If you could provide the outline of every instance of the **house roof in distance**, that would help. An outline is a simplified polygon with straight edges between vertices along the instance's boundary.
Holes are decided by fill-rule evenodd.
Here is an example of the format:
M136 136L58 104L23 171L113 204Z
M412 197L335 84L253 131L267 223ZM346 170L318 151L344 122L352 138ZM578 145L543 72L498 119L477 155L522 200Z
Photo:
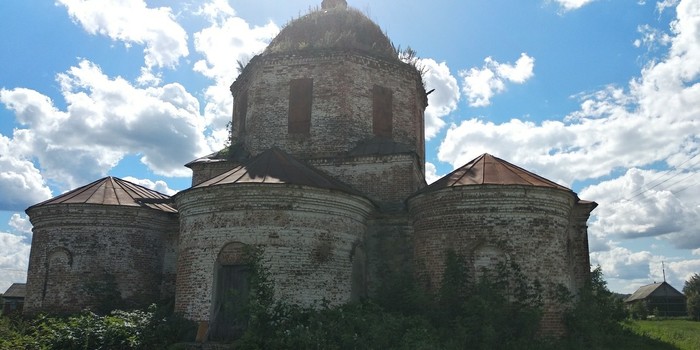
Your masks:
M654 283L647 285L641 287L625 300L625 302L632 302L638 300L642 300L651 297L684 297L684 295L669 284L665 281L660 283Z
M24 298L26 295L26 284L24 283L13 283L5 292L2 296L4 298Z
M28 208L27 211L37 207L59 204L91 204L117 206L144 207L159 210L166 212L178 212L172 205L171 197L153 190L144 187L116 177L108 176L43 202L37 204Z

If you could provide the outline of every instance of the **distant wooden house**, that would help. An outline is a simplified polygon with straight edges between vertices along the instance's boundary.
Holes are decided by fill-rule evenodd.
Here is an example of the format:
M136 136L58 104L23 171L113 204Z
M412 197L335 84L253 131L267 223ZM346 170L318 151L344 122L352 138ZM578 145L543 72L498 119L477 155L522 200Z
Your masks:
M636 291L624 301L628 308L638 303L643 303L649 313L661 316L687 316L686 305L686 299L684 295L665 281L660 283L655 283L643 286Z
M26 293L26 283L13 283L2 296L2 314L7 315L15 313L21 313L23 308L24 301Z

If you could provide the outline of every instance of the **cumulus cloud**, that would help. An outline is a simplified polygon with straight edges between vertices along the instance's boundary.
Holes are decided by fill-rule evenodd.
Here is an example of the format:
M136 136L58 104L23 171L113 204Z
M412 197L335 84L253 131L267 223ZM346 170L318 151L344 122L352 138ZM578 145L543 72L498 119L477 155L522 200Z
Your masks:
M438 175L437 173L437 169L435 165L429 162L425 162L425 175L426 181L429 185L430 184L436 181L445 175Z
M515 64L504 63L500 63L489 57L485 58L485 63L483 67L460 71L459 74L463 81L463 86L462 91L468 99L470 107L482 107L490 105L492 99L495 95L505 91L507 82L518 84L522 84L529 79L534 76L534 59L523 52Z
M596 0L552 0L561 7L563 11L570 11L578 9L595 1Z
M640 34L641 38L635 40L633 44L637 47L641 47L643 46L648 50L652 50L660 46L664 46L669 44L671 40L671 36L667 33L663 31L658 28L653 27L650 25L646 24L644 25L640 25L637 30Z
M30 247L30 243L25 240L22 236L7 232L0 232L0 292L4 292L13 283L24 283L26 280L26 274L28 266Z
M186 31L176 22L171 10L167 7L149 8L144 0L118 0L96 1L70 0L58 0L59 4L65 6L72 19L79 24L90 34L98 34L106 36L113 40L123 42L127 47L134 44L144 45L145 67L142 77L144 82L157 81L157 77L150 72L153 67L173 67L177 65L180 58L188 56L187 35Z
M19 154L15 150L14 141L0 134L0 194L0 210L7 210L11 211L22 210L33 204L51 198L51 192L39 170L34 165L31 161Z
M680 171L660 175L657 171L632 168L620 177L589 186L581 192L581 196L595 199L600 204L589 227L592 234L610 236L625 239L653 236L661 236L678 248L693 249L700 247L700 238L695 230L695 224L700 218L700 198L678 191L693 183L700 173L693 171L688 172Z
M186 91L182 85L175 83L159 87L137 88L121 77L111 78L105 75L97 65L85 60L57 77L67 106L65 111L58 110L49 98L33 90L21 88L0 90L0 101L15 113L17 122L24 126L14 131L12 140L13 152L18 157L31 158L37 161L44 177L72 188L103 176L127 154L139 154L142 162L158 175L173 176L189 176L188 170L181 166L189 161L210 151L205 142L203 119L200 114L198 100Z
M700 259L684 259L655 255L648 251L635 251L614 245L609 251L591 253L591 264L600 265L605 274L605 278L611 290L624 293L632 293L640 287L655 282L661 282L665 277L668 282L680 289L686 280L700 269ZM665 273L662 267L665 266Z
M215 130L224 128L231 117L232 99L228 88L238 75L238 62L245 64L256 54L262 52L270 41L279 31L278 26L271 22L263 26L252 26L243 19L236 16L234 9L225 1L216 0L203 4L197 12L209 21L209 26L194 34L194 46L196 51L201 54L204 58L194 63L194 70L213 80L214 84L206 89L205 94L206 99L204 113L208 125ZM218 136L216 143L221 142ZM221 137L228 135L219 133Z
M170 188L166 182L161 180L153 181L149 179L139 179L131 176L127 176L122 179L155 191L171 196L178 192L178 191Z
M19 233L27 236L31 236L32 232L32 225L27 216L19 213L14 213L11 217L9 222L9 226Z
M425 138L429 140L435 136L446 124L442 119L457 109L457 104L460 98L460 92L456 78L452 75L446 62L439 63L432 59L418 59L417 65L425 70L423 78L425 86L429 90L435 89L428 97L428 106L425 112Z

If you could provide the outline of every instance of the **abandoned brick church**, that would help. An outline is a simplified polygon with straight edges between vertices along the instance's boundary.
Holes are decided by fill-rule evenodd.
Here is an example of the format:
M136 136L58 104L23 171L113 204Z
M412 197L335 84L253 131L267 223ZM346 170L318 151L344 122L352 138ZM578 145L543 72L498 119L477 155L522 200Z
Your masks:
M190 162L192 187L170 197L117 178L107 177L26 209L34 229L27 282L25 312L73 312L91 306L83 285L110 275L123 300L140 303L174 298L175 309L196 322L214 324L228 289L246 288L245 246L259 247L274 284L275 298L311 307L327 300L333 306L370 295L382 281L384 271L411 268L431 286L439 286L447 250L453 250L465 258L472 276L505 260L517 263L529 278L541 280L548 287L562 284L575 294L589 277L587 221L596 203L581 200L571 190L486 153L428 186L425 181L424 112L429 100L418 68L403 61L379 26L341 0L324 0L321 8L290 22L263 52L250 61L233 84L232 145L221 151ZM562 306L545 292L543 331L561 330Z

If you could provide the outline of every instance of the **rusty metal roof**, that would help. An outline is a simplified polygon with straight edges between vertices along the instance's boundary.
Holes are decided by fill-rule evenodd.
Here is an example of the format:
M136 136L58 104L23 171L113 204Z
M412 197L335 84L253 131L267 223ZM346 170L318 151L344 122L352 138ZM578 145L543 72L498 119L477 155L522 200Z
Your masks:
M171 197L119 178L108 176L87 185L78 188L28 208L27 211L33 208L56 204L90 204L123 206L146 207L167 212L178 212L172 205Z
M538 187L546 187L569 191L571 190L554 182L526 170L501 159L485 153L438 180L422 190L421 192L437 190L444 188L451 187L478 185L520 185Z
M228 184L283 184L300 185L321 188L339 190L357 195L362 195L347 185L300 161L278 148L271 148L258 155L245 164L231 170L193 187L197 188Z
M13 283L6 291L3 295L2 293L3 298L24 298L26 295L26 284L24 283Z
M201 163L209 163L226 162L226 161L238 163L242 163L251 158L248 151L246 151L244 145L241 143L236 143L225 148L221 150L196 159L184 165L190 168L194 165Z

